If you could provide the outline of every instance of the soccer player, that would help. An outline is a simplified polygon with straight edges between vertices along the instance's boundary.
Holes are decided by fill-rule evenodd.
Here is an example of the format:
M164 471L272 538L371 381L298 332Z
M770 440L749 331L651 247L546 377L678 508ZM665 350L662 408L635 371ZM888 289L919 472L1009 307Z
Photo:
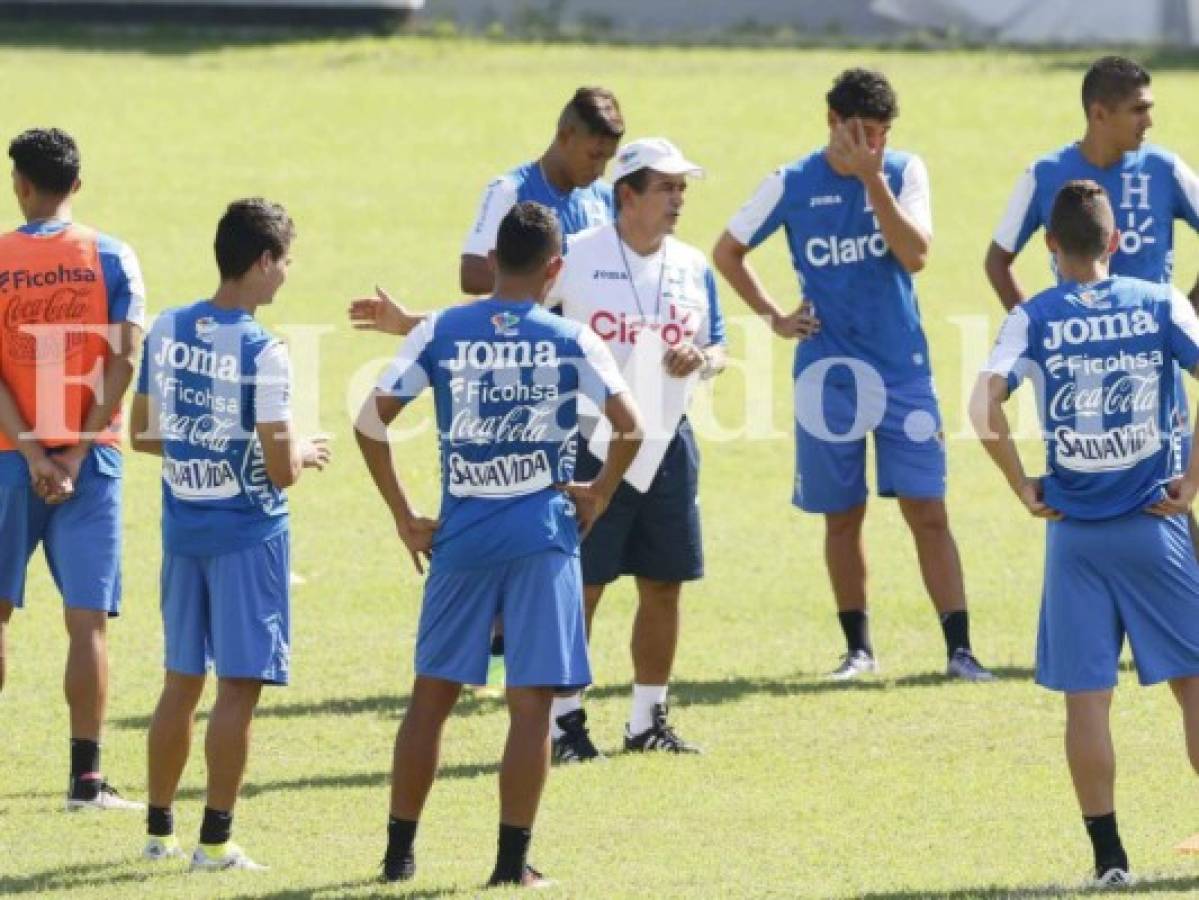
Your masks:
M986 449L1025 509L1048 522L1043 596L1037 645L1036 681L1066 695L1066 755L1084 822L1093 845L1096 887L1129 884L1129 862L1117 830L1114 797L1115 761L1108 714L1125 635L1132 646L1139 679L1145 685L1168 681L1181 708L1190 763L1199 772L1199 565L1192 550L1185 513L1199 491L1199 464L1193 456L1183 476L1175 478L1170 449L1176 403L1174 365L1199 374L1199 322L1189 301L1167 284L1109 275L1109 264L1121 241L1104 187L1092 180L1065 183L1044 218L1060 284L1016 306L1006 319L995 348L980 377L972 404L972 418ZM1031 378L1040 396L1048 472L1039 479L1025 474L1001 405L1025 378Z
M287 348L254 320L258 308L271 303L286 280L295 228L282 206L257 198L230 203L217 227L214 249L221 282L212 298L166 311L157 318L147 337L132 409L133 449L161 456L163 560L161 578L165 658L165 683L151 722L148 740L149 807L144 858L160 860L184 856L174 829L172 804L189 753L194 716L210 667L216 670L217 693L206 732L207 790L199 841L191 858L191 870L263 869L231 840L234 808L249 752L251 722L263 685L287 685L290 653L289 518L284 490L297 482L303 468L323 469L330 457L325 439L301 439L295 434L290 415L291 376Z
M827 95L829 144L768 176L750 201L736 214L714 248L713 262L745 302L784 339L799 339L793 373L796 380L796 472L793 502L802 510L826 516L825 558L848 651L830 677L845 681L879 669L868 631L867 576L862 531L868 493L865 478L866 435L873 432L879 496L899 498L900 510L914 538L924 583L940 619L946 644L949 677L988 682L993 676L979 664L971 649L965 591L960 561L945 509L946 457L941 421L913 281L926 262L931 247L932 225L927 171L919 156L886 148L889 132L898 111L896 94L882 73L852 68L839 75ZM794 312L784 313L749 265L747 255L783 226L804 299Z
M714 377L725 365L724 328L713 274L702 252L672 237L683 206L688 176L703 176L703 171L666 139L649 138L622 146L613 171L617 221L576 235L562 271L549 294L548 306L561 306L563 316L591 327L605 342L620 365L626 364L642 331L653 331L666 347L659 372L661 381L691 376ZM703 558L698 498L699 450L685 415L680 421L650 486L644 493L624 483L582 544L582 569L588 633L605 587L626 573L635 577L639 597L631 644L634 672L632 704L624 741L626 751L698 752L698 748L682 739L667 722L667 692L680 630L679 606L682 583L703 577ZM581 694L555 697L551 725L555 760L562 762L586 761L601 755L589 737ZM599 470L600 461L584 447L577 470L582 479ZM662 388L646 396L635 396L640 409L662 401Z
M72 205L80 186L80 154L73 137L58 129L35 128L18 135L10 144L13 189L26 225L0 237L0 686L5 675L5 632L14 609L24 605L26 567L40 542L63 600L69 643L64 684L70 715L70 776L66 809L142 809L142 804L122 799L101 774L101 736L107 697L107 618L119 615L121 599L121 499L120 406L133 374L145 316L145 290L138 261L128 245L73 222Z
M540 204L521 201L510 210L499 226L494 256L497 278L493 296L430 315L411 333L360 414L356 431L362 455L418 570L431 557L418 632L412 696L396 738L384 879L397 882L414 876L414 835L437 768L442 730L464 683L483 683L493 623L497 616L503 621L510 726L500 771L499 846L490 884L544 885L545 881L527 862L531 831L549 766L549 713L554 689L578 689L590 683L578 556L579 537L602 512L639 447L637 414L609 352L591 331L542 309L541 302L562 265L560 228L553 212ZM417 514L395 473L385 428L425 387L432 387L441 447L442 505L437 523ZM605 412L617 432L606 464L591 483L573 483L578 410L585 397Z
M554 139L538 159L520 166L490 182L485 189L476 219L465 240L460 261L460 285L463 292L475 295L488 294L492 291L494 275L488 263L488 256L495 246L498 224L515 203L523 201L539 202L556 212L566 243L575 233L613 220L612 187L599 181L624 132L624 123L618 101L612 92L602 87L580 87L560 114Z
M1136 62L1120 56L1106 56L1095 61L1084 76L1081 93L1086 125L1082 138L1038 159L1020 177L985 257L985 272L1001 302L1009 311L1027 298L1012 270L1016 258L1033 234L1047 223L1054 197L1066 181L1082 178L1094 180L1106 190L1114 207L1121 240L1110 262L1111 273L1170 284L1173 267L1174 220L1181 219L1199 231L1199 179L1181 158L1165 149L1144 142L1152 121L1153 98L1150 74ZM1177 472L1184 470L1190 451L1187 410L1180 372L1173 396L1179 401L1174 430L1178 437L1173 458ZM1190 515L1192 539L1199 548L1199 531ZM1189 291L1192 303L1199 303L1199 282Z

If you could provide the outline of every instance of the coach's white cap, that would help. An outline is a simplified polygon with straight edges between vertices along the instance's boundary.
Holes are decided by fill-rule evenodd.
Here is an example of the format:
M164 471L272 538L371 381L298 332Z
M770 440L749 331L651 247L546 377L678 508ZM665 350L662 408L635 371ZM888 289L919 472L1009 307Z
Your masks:
M685 158L677 147L671 142L663 138L646 138L629 143L619 150L614 167L610 175L613 182L617 181L644 168L648 168L661 173L671 175L689 175L703 178L705 173L703 168Z

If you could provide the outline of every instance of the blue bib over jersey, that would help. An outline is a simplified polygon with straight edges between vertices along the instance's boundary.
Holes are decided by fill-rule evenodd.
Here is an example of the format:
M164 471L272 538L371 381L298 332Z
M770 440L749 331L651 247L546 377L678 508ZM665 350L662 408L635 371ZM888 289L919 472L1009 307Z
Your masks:
M1173 265L1173 222L1181 218L1199 231L1199 180L1178 156L1158 146L1147 145L1127 154L1116 164L1102 169L1087 161L1077 144L1071 144L1037 160L1023 175L1012 194L1005 216L995 234L994 242L1009 252L1018 253L1037 230L1047 226L1056 194L1068 180L1092 179L1106 190L1112 206L1120 236L1119 248L1110 261L1110 273L1164 283L1171 281Z
M1010 312L985 371L1006 376L1012 389L1029 376L1037 387L1047 453L1044 501L1068 517L1087 520L1112 519L1143 508L1159 499L1176 466L1175 392L1174 363L1190 371L1199 363L1199 323L1189 302L1171 286L1116 276L1089 286L1066 282L1039 294Z
M430 315L408 338L379 384L379 391L410 399L432 386L440 444L442 503L433 549L433 571L485 567L551 549L577 554L580 540L571 501L553 485L571 480L577 452L579 401L585 395L601 410L609 395L626 390L609 352L590 330L551 313L537 304L486 299Z
M886 385L930 377L927 342L923 331L912 277L887 246L861 180L835 172L822 149L776 171L764 181L754 198L736 215L727 228L732 236L747 247L756 247L781 227L785 229L793 265L800 279L803 298L812 301L822 330L797 344L795 373L829 357L849 357L872 366ZM906 210L906 198L917 189L927 210L927 176L922 162L912 154L886 149L882 169L892 192ZM917 222L931 232L929 217L917 215ZM830 381L846 370L839 367L829 370Z
M166 311L158 317L147 335L137 388L157 411L163 444L163 542L167 553L191 556L210 556L240 550L274 537L288 528L286 496L269 481L257 429L261 367L282 352L281 345L244 310L224 310L205 300L189 306ZM270 378L286 377L283 372L272 371ZM286 391L288 386L271 384L272 389Z

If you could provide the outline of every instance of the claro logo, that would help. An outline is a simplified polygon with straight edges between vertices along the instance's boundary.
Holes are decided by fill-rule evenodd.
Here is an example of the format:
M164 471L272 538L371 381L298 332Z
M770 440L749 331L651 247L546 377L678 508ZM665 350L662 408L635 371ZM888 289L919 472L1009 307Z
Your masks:
M834 235L811 237L805 245L805 253L809 263L813 266L819 268L863 262L870 257L880 258L886 255L889 249L880 231L869 235L862 235L855 238L841 238Z

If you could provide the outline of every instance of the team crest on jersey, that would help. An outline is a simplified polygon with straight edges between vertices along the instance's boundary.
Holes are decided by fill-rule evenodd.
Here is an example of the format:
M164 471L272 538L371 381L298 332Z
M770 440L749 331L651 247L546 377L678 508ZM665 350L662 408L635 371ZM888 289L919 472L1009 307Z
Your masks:
M206 343L211 344L218 326L215 320L211 317L206 316L196 320L195 327L197 339Z
M491 317L490 321L495 329L497 336L506 337L513 337L517 335L517 327L520 322L520 318L516 315L510 312L504 312L498 313Z

